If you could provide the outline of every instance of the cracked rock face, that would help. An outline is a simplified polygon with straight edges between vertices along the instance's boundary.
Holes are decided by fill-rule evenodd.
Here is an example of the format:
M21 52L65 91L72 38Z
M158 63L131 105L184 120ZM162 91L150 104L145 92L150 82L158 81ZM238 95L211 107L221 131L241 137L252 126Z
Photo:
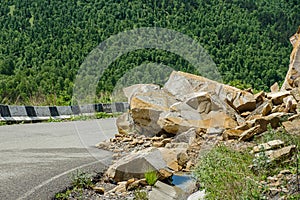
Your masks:
M281 89L283 91L287 90L291 90L294 88L298 88L300 85L299 86L300 80L300 27L299 27L297 32L290 38L290 41L293 46L293 50L290 57L290 62L289 69L287 73L286 77Z
M165 133L173 135L179 134L193 128L197 130L201 129L212 130L223 130L236 127L240 123L245 121L239 114L239 112L252 111L256 108L256 100L253 94L245 91L207 79L203 77L181 72L173 72L167 82L162 89L155 85L141 84L124 89L125 93L130 102L130 119L132 119L131 125L134 126L136 131L147 136L152 136ZM119 130L126 130L124 125L119 119L118 126ZM127 122L128 128L130 126Z

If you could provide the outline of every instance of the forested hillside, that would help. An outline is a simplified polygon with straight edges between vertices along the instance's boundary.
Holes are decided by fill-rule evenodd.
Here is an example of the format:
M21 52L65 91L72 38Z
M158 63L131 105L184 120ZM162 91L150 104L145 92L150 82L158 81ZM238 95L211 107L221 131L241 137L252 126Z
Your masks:
M258 90L266 90L276 81L282 82L288 69L289 57L292 48L288 39L297 29L300 24L300 5L297 0L194 0L68 0L64 1L54 0L0 0L0 103L19 104L69 104L71 99L74 79L79 67L91 50L100 43L114 34L140 27L161 27L175 30L188 35L199 42L208 52L217 65L224 82L237 86L246 87L250 86ZM98 95L112 91L115 83L126 71L144 63L156 62L170 66L177 70L190 71L191 67L185 60L167 52L155 50L140 50L124 55L110 66L104 77L99 83Z

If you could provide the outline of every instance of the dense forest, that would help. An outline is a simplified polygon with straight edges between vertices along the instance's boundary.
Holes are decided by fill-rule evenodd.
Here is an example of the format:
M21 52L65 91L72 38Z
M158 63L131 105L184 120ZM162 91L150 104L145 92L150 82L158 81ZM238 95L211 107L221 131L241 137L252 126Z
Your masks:
M180 0L70 0L66 1L52 0L0 0L0 103L14 104L65 105L70 104L73 88L73 82L80 66L88 54L99 44L115 34L140 27L159 27L171 29L187 35L200 43L207 51L216 64L224 82L239 87L251 87L257 90L268 90L269 86L276 82L282 83L288 68L290 52L292 48L289 42L289 38L297 29L300 24L300 3L296 0ZM146 63L160 63L178 70L193 72L193 66L182 58L174 54L160 50L146 49L127 53L111 64L99 82L97 93L100 101L112 91L119 78L129 70Z

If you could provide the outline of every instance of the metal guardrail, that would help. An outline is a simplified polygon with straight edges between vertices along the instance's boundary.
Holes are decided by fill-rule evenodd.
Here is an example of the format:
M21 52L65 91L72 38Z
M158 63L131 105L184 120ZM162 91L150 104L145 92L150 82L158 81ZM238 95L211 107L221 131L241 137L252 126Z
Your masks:
M14 122L23 121L40 121L47 120L51 118L57 119L61 119L70 118L71 116L82 115L87 115L92 114L98 112L112 113L117 112L126 112L129 108L129 104L126 102L119 102L115 103L104 103L84 105L64 106L24 106L0 105L0 121Z

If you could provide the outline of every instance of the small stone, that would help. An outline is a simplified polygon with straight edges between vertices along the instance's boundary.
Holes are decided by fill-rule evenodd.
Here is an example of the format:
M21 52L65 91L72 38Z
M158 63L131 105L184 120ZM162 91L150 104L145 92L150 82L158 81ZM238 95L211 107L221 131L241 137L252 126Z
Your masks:
M120 154L118 153L113 154L112 156L114 159L120 156Z
M103 187L100 187L96 186L92 188L95 192L100 194L104 194L105 190Z
M283 99L288 96L290 95L290 91L279 91L281 92L276 92L267 94L267 97L272 100L272 103L276 105L282 104L283 103Z
M283 177L284 175L280 173L277 175L277 179L278 177L279 179Z
M160 169L159 172L159 180L163 180L168 178L172 176L173 175L172 172L166 169Z
M137 140L139 141L136 143L140 145L144 143L144 140L140 139L142 140Z
M269 187L276 187L280 186L280 182L278 181L274 182L273 182L269 184L268 183Z
M276 150L270 150L265 152L267 156L268 156L271 161L279 160L280 159L284 159L290 156L291 156L294 151L296 147L295 145L289 145L291 146L284 147L280 149Z
M121 141L126 142L131 142L132 140L132 138L125 138Z
M153 142L153 146L156 147L161 147L165 146L163 142Z
M246 117L250 115L251 113L252 112L249 111L241 113L241 116L245 118Z
M126 192L127 181L124 181L116 183L118 184L114 189L115 192L120 192L121 193Z
M144 142L144 147L150 147L151 146L151 142L146 142L145 144Z
M278 178L274 177L267 177L267 180L270 182L274 182L278 181Z
M258 131L260 127L260 125L258 125L256 126L251 128L245 131L240 135L239 140L240 141L245 141L251 138L256 134L257 134Z
M273 141L268 141L270 142L260 144L254 147L253 148L252 153L257 153L261 151L266 151L271 149L275 149L280 147L284 145L284 142L280 140L271 140Z
M129 185L136 181L138 179L132 178L128 180L127 181L127 185Z
M188 171L190 171L192 166L193 166L193 163L190 159L186 164L186 168L184 168Z
M272 196L274 196L280 192L280 190L274 187L270 187L272 188L269 188L270 193L271 191Z
M163 137L159 137L155 136L156 137L152 137L151 140L154 141L160 141L164 138Z
M289 193L289 190L286 188L282 188L281 191L285 193Z
M190 157L186 154L188 153L182 152L178 154L177 157L178 164L181 166L183 166L188 162L189 158Z
M170 143L172 140L172 138L165 138L167 139L163 139L162 142L164 146L168 143Z
M139 184L144 187L145 186L149 185L148 184L145 178L139 180Z
M127 190L129 191L136 190L139 186L139 180L137 180L133 182L127 186Z
M134 146L138 143L138 140L137 139L133 139L133 140L130 144Z
M290 170L281 170L279 174L283 174L284 175L288 174L292 174Z
M168 163L168 167L174 171L177 172L179 171L179 166L177 161L172 161L174 162Z
M109 142L105 141L104 141L102 142L101 142L95 145L97 148L101 149L105 149L109 148L109 144L110 146Z
M118 153L122 151L123 150L118 149L114 149L113 152L114 153Z
M279 92L279 86L277 82L275 82L270 88L270 90L272 93Z
M115 133L115 138L121 137L121 138L125 136L124 134L118 134L120 133L116 134Z

